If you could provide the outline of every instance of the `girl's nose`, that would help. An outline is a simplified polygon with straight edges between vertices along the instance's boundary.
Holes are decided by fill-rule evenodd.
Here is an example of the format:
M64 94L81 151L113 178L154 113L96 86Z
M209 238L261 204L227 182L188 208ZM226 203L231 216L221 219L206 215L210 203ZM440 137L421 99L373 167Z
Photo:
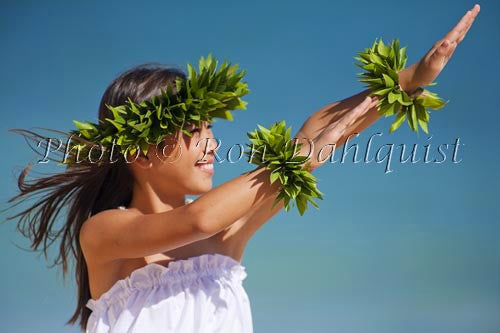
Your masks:
M206 122L202 125L203 130L202 131L201 141L199 143L203 142L202 143L200 147L201 148L205 150L209 153L215 153L219 148L219 143L217 138L215 138L212 131L208 126L210 126L210 123Z
M217 138L215 138L213 134L209 129L209 134L207 137L207 151L210 152L214 152L214 153L218 150L219 146L219 142L218 142Z

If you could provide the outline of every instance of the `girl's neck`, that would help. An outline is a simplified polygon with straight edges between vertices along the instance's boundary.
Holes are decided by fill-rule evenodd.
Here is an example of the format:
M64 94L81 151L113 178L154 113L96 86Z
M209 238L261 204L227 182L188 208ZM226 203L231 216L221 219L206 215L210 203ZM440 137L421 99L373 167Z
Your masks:
M132 200L127 208L130 209L135 209L144 214L148 214L159 213L183 206L185 203L186 199L184 194L176 194L162 195L158 193L150 186L142 186L134 185Z

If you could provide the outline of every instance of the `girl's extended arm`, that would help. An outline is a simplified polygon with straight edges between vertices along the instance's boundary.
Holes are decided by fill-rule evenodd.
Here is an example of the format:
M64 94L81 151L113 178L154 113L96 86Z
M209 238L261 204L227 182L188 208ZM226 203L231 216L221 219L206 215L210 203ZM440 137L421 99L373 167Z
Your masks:
M80 243L86 254L102 262L122 258L138 258L168 251L199 240L207 238L224 229L268 199L275 198L279 190L278 182L271 184L269 180L270 171L262 167L243 174L214 188L191 203L162 213L144 214L128 210L106 210L91 217L84 223L80 232Z
M480 10L480 6L476 4L472 9L468 11L452 29L441 39L435 43L420 61L399 72L400 85L403 90L410 92L419 87L431 83L437 77L451 57L457 46L464 39ZM312 140L326 128L340 122L345 117L370 94L371 90L367 89L357 94L342 100L334 102L318 110L307 119L294 137L305 143L304 138ZM259 207L245 216L232 227L229 233L239 245L240 253L243 253L244 247L251 235L273 216L283 208L283 203L278 204L271 210L273 200L269 199ZM376 106L372 106L366 113L359 116L338 140L331 142L336 144L335 148L341 147L351 135L359 133L364 130L380 118Z
M88 260L97 259L100 263L122 258L137 258L168 251L211 236L225 230L247 215L268 200L274 200L282 187L279 182L270 183L270 170L261 166L252 171L243 174L209 191L190 204L181 206L162 213L145 214L132 210L125 211L113 210L106 210L93 216L83 224L80 234L80 242ZM323 144L329 140L337 140L360 114L366 112L373 101L368 98L357 107L334 128L327 128L318 138L318 143ZM319 166L313 161L309 165L311 169ZM299 153L307 156L307 148Z
M403 90L410 92L419 87L432 83L443 69L451 57L459 43L462 42L480 10L480 6L477 4L463 16L453 29L452 29L442 38L433 44L433 45L421 60L399 72L400 85ZM305 122L295 137L301 138L305 137L311 139L320 133L325 127L341 118L355 106L359 104L371 91L368 89L339 102L335 102L324 107L316 112L310 117ZM342 137L337 144L338 147L342 146L350 134L359 133L379 119L377 108L373 107L367 114L362 116L355 122L350 130L346 132L346 136Z

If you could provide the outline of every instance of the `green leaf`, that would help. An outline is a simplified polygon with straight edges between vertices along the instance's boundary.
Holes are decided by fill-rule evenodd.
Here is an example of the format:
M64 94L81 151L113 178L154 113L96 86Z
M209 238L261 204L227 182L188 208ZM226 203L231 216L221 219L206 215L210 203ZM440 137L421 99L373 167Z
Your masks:
M280 173L274 172L270 174L270 182L273 183L279 178L279 174Z
M386 87L392 87L390 88L394 87L395 83L391 78L390 76L383 73L383 78L385 82Z
M399 111L394 122L391 125L389 131L391 133L398 129L405 120L406 118L406 111L405 113L402 109L401 111Z
M380 39L377 50L381 55L385 57L389 56L389 49L387 48L386 47L383 42L382 39Z
M297 207L301 216L303 216L307 208L307 200L305 196L301 195L299 195L298 197L297 195L296 201Z
M424 106L419 104L415 104L415 108L418 121L418 123L427 135L428 133L427 123L428 119L428 115L426 111Z
M86 122L81 122L74 120L73 121L73 122L76 126L78 129L83 130L92 130L96 128L92 123Z
M422 120L418 119L418 122L420 126L426 134L430 134L428 132L427 122L424 120Z
M383 96L392 91L394 89L391 87L389 88L387 88L379 90L374 92L374 95Z
M391 104L395 102L396 100L400 100L401 99L401 95L398 93L396 93L392 91L390 93L389 91L388 98L388 102Z
M425 107L428 107L435 110L441 109L443 106L447 104L448 103L437 96L437 95L429 91L424 89L421 95L416 98L417 102Z
M410 123L412 130L418 132L417 118L416 114L416 110L415 105L411 105L410 107L410 111L411 123Z
M386 109L385 112L385 116L387 117L392 115L398 112L399 110L400 105L396 100L396 102L392 104L388 104Z

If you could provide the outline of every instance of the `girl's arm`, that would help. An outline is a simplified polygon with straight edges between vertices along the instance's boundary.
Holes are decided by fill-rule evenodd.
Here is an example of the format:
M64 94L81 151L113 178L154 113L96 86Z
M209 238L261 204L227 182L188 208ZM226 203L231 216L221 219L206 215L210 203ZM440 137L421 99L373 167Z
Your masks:
M424 56L421 60L399 72L400 84L401 88L409 93L419 87L424 86L433 82L443 69L451 57L459 43L462 42L480 10L480 6L477 4L463 16L453 29L452 29L441 39L436 42ZM324 107L307 119L295 137L312 139L322 131L327 126L342 117L356 105L358 105L371 91L368 89L339 102L335 102ZM356 121L346 135L339 140L337 147L342 146L350 134L359 133L368 127L380 117L377 111L377 107L373 107L368 113Z
M138 258L168 251L211 236L221 231L269 199L277 196L279 189L278 181L271 185L269 180L270 170L260 167L243 174L209 191L191 203L162 213L144 214L128 210L107 210L90 217L83 225L80 231L80 243L87 257L102 262L123 258Z
M272 208L274 197L266 200L261 205L244 216L229 227L225 232L223 236L226 244L231 247L234 256L241 258L248 241L255 232L267 221L285 206L282 200ZM312 171L324 163L317 160L316 156L319 148L331 142L338 142L340 138L348 136L348 131L353 128L353 124L360 118L365 118L366 113L378 102L366 96L358 105L352 106L352 109L342 117L323 129L324 130L313 139L313 152L309 151L309 145L303 145L300 155L306 155L311 157L311 165L310 170Z
M367 89L357 94L342 100L334 102L324 107L317 111L306 120L298 132L294 137L300 140L300 142L306 143L306 139L312 140L326 128L326 127L339 121L357 105L363 101L372 92L368 89ZM373 123L380 118L375 104L369 109L367 113L359 117L338 141L335 148L339 148L346 142L348 137L354 134L359 133L368 127ZM405 73L400 73L400 75L405 75Z
M449 31L443 38L436 42L420 61L399 72L400 85L403 90L410 92L419 87L431 83L437 77L451 57L457 46L464 39L480 10L480 6L476 5L463 16L454 28ZM340 122L344 118L372 92L367 89L357 94L342 100L334 102L318 110L307 119L294 137L307 144L305 138L312 140L316 137L326 128ZM250 237L266 222L284 207L282 202L271 209L273 201L269 199L253 211L232 226L228 234L232 236L235 240L242 255L245 245ZM336 143L336 149L345 144L349 136L360 133L380 118L375 104L365 113L359 116L338 140L330 143ZM326 149L325 153L331 151Z
M101 263L122 258L137 258L168 251L209 237L227 229L255 210L265 202L276 198L281 188L279 181L271 184L270 177L271 171L263 167L259 167L254 170L243 174L209 191L191 203L162 213L144 214L133 210L123 211L114 209L101 212L93 216L83 224L80 234L80 242L88 261L96 260ZM329 140L337 140L359 115L369 109L371 99L367 98L347 116L339 122L339 126L327 128L317 139L317 143L322 145ZM312 159L310 169L320 166ZM298 154L307 155L307 148Z

